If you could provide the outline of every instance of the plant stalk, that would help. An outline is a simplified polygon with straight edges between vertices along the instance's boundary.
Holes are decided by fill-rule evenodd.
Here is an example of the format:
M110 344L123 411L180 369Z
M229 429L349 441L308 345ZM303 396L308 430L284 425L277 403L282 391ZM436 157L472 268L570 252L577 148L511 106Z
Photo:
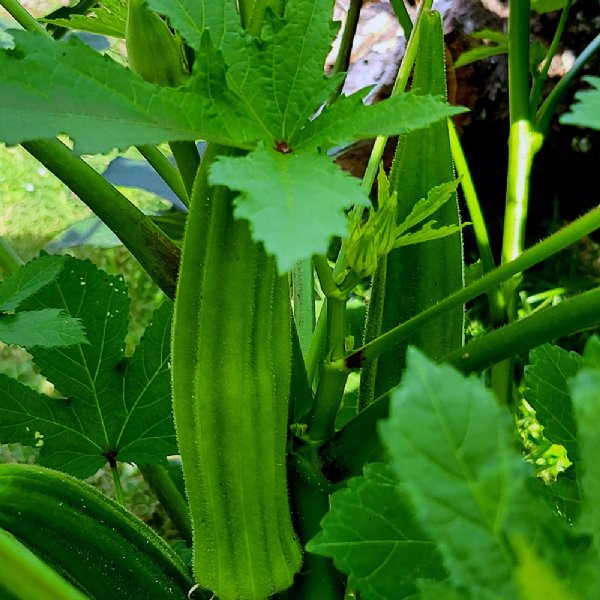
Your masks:
M526 250L512 261L504 264L426 310L351 353L338 363L339 367L343 365L350 370L358 369L401 343L422 325L441 317L448 311L468 302L521 272L525 271L571 245L600 227L600 206L595 208L551 236Z
M138 468L144 479L156 496L165 510L182 537L186 542L188 546L192 546L192 531L188 505L170 476L166 468L160 465L148 464L138 465Z
M169 298L174 298L180 255L179 249L153 221L139 210L134 205L103 177L61 142L57 140L27 142L22 144L25 150L41 163L77 195L119 238L155 282Z
M25 30L45 34L43 35L48 35L44 27L16 0L0 0L0 4Z

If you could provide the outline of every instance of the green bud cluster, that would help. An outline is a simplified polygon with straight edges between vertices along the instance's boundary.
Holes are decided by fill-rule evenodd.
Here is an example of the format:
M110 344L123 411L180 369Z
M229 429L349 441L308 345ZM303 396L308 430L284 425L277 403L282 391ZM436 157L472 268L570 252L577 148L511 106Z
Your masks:
M344 241L345 259L348 267L362 278L371 275L375 270L379 258L388 254L393 248L396 241L397 231L396 219L397 205L397 193L389 194L389 183L384 171L380 169L378 177L378 209L370 212L368 219L364 221L362 211L355 211L351 218L349 239Z

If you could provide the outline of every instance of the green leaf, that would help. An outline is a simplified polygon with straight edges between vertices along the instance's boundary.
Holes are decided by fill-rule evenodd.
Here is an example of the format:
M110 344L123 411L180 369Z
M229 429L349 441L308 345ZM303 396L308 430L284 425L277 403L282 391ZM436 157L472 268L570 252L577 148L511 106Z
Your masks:
M73 14L66 18L44 19L42 22L70 29L118 38L124 38L127 13L127 7L124 0L103 0L102 3L92 7L87 15L77 14Z
M449 106L443 98L427 95L420 95L410 92L400 94L371 106L363 105L364 92L357 92L351 96L339 98L331 107L326 108L320 116L309 122L301 132L297 141L293 146L294 150L309 150L320 149L324 150L356 140L374 137L378 135L397 135L424 128L449 116L466 112L465 108Z
M76 39L57 42L34 33L14 31L15 51L0 51L0 104L11 118L0 120L0 139L11 145L33 139L49 139L60 133L68 134L74 141L76 151L83 153L106 152L114 148L124 148L133 145L171 141L202 139L249 149L259 136L252 122L240 113L225 81L225 66L208 38L203 46L202 60L198 60L188 88L163 88L147 83L108 57L100 55Z
M148 6L153 10L168 17L171 27L172 25L192 49L199 50L201 45L202 35L208 29L214 44L219 49L225 49L228 42L242 35L239 15L235 3L229 0L147 0Z
M44 255L27 263L19 268L6 278L0 285L0 311L9 311L18 308L20 304L43 287L55 280L64 267L66 256L56 256Z
M55 309L46 309L37 311L22 312L12 315L5 315L0 318L0 341L6 344L15 344L26 348L39 347L66 346L76 344L83 344L87 343L84 329L79 321L66 315L62 311Z
M474 32L469 36L475 39L490 41L495 45L483 45L463 52L454 63L455 69L472 63L482 59L508 53L508 35L502 32L489 29L484 29L480 31Z
M490 57L502 55L508 53L508 45L501 45L487 46L483 45L464 52L458 57L454 64L454 68L459 68Z
M566 0L531 0L531 9L535 11L540 14L553 11L562 10L566 5Z
M0 440L4 443L16 442L41 447L40 462L47 466L63 470L79 477L88 477L105 464L114 460L163 463L167 455L177 452L171 411L169 362L171 303L165 303L158 310L131 360L123 357L124 338L127 331L129 301L122 279L107 275L88 262L68 258L65 268L56 283L47 286L26 302L25 309L59 308L82 321L90 344L58 349L33 348L31 354L43 373L55 386L60 398L42 395L6 377L0 382Z
M256 150L244 157L220 157L212 166L209 178L211 185L223 185L242 193L235 201L235 217L250 220L253 238L264 243L266 250L277 258L278 268L281 273L289 271L299 259L310 258L314 254L326 252L329 238L333 236L345 236L347 232L347 222L343 210L353 205L369 206L369 198L361 188L359 181L342 172L327 156L316 154L285 154L260 145Z
M398 236L402 234L423 221L433 214L451 198L453 193L455 193L459 183L458 179L454 181L444 183L434 187L428 192L427 197L419 200L415 203L409 215L397 226L396 235Z
M576 463L582 496L581 513L578 525L580 529L592 534L597 553L600 553L600 506L597 501L600 496L600 463L598 459L600 451L600 369L583 368L570 383L574 409L576 417L580 460Z
M321 530L306 546L307 551L333 558L336 567L350 576L349 584L359 591L365 600L407 599L418 591L416 579L441 579L446 576L435 546L427 537L413 518L413 510L406 496L398 487L398 481L389 467L383 464L375 463L365 467L363 476L351 479L348 483L348 488L337 491L331 498L331 508L321 523Z
M592 335L586 343L583 354L584 366L591 368L600 369L600 336L596 335Z
M538 421L544 428L544 435L554 443L561 444L565 447L570 460L575 461L577 457L577 449L575 425L572 406L568 384L568 380L578 372L582 365L581 356L574 352L569 352L551 344L546 344L531 351L529 359L530 365L525 367L525 388L523 396L535 410Z
M590 90L579 91L575 96L576 101L571 107L571 111L565 114L560 117L560 122L564 124L575 125L582 127L588 127L593 129L600 130L600 77L590 77L583 78L594 88Z
M424 529L437 544L454 585L468 588L475 599L489 598L516 599L518 595L513 579L514 560L507 540L517 533L532 539L538 517L537 507L531 507L526 485L530 472L515 444L515 432L509 412L497 404L493 395L478 378L466 378L448 365L436 365L412 347L407 353L407 367L400 387L392 394L389 420L382 424L381 433L390 453L392 464L415 507L417 516Z
M402 235L396 240L393 247L396 248L418 244L446 237L458 232L471 223L462 223L459 225L447 225L434 228L437 221L433 220L424 224L423 227L416 231Z

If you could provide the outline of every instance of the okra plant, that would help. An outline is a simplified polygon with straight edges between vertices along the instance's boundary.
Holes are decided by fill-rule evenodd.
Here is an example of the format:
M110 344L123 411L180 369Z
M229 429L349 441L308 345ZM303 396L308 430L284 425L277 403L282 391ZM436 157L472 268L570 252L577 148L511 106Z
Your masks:
M408 41L391 96L371 106L364 103L368 89L347 97L341 93L362 2L352 0L334 69L325 76L324 63L339 28L332 20L333 0L84 0L37 21L15 0L0 1L20 25L0 36L0 141L20 145L76 193L117 236L165 295L132 356L123 352L130 303L124 281L74 257L44 254L24 265L5 242L0 247L2 266L11 273L0 285L0 340L26 347L55 392L47 395L0 374L0 442L36 447L39 465L0 464L0 597L30 599L218 598L222 600L307 599L595 599L600 561L600 516L595 499L600 482L595 456L600 446L600 340L592 335L579 354L549 343L600 325L599 287L518 320L516 301L521 274L600 228L600 209L593 210L532 247L523 249L529 174L559 99L600 43L597 37L543 102L541 95L572 1L511 0L507 38L511 118L505 231L501 265L495 266L481 209L451 116L465 111L446 102L446 71L442 21L431 0L423 0L413 15L401 1L391 2ZM162 219L143 213L80 157L135 146L187 210L167 230ZM135 463L175 524L183 543L170 545L126 509L121 480L122 463ZM554 42L530 73L530 10L562 10ZM362 181L342 171L333 160L340 147L371 137L376 140ZM592 79L562 123L598 129L599 78ZM465 343L465 304L485 293L490 306L489 331ZM66 32L86 31L125 41L126 55L100 54ZM466 282L462 234L472 226L480 252L479 275ZM116 502L82 482L104 466L112 472ZM381 163L387 137L400 136L390 172ZM531 349L522 383L514 379L513 359ZM460 215L457 190L464 192L468 211Z

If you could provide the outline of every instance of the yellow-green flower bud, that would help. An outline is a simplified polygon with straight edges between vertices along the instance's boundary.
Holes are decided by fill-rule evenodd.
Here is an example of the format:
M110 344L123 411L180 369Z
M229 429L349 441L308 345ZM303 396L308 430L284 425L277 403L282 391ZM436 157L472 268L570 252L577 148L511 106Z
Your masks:
M126 29L126 47L130 69L147 81L169 87L175 87L183 83L185 76L182 47L170 30L166 22L158 15L146 7L143 0L128 0L128 7Z
M345 257L347 265L351 269L360 277L366 277L370 275L375 271L377 264L377 250L372 229L367 225L356 235L352 235L346 245L345 250Z
M397 193L394 193L384 200L380 199L380 205L374 216L374 225L376 240L377 252L378 256L385 256L393 249L396 238L397 200Z

